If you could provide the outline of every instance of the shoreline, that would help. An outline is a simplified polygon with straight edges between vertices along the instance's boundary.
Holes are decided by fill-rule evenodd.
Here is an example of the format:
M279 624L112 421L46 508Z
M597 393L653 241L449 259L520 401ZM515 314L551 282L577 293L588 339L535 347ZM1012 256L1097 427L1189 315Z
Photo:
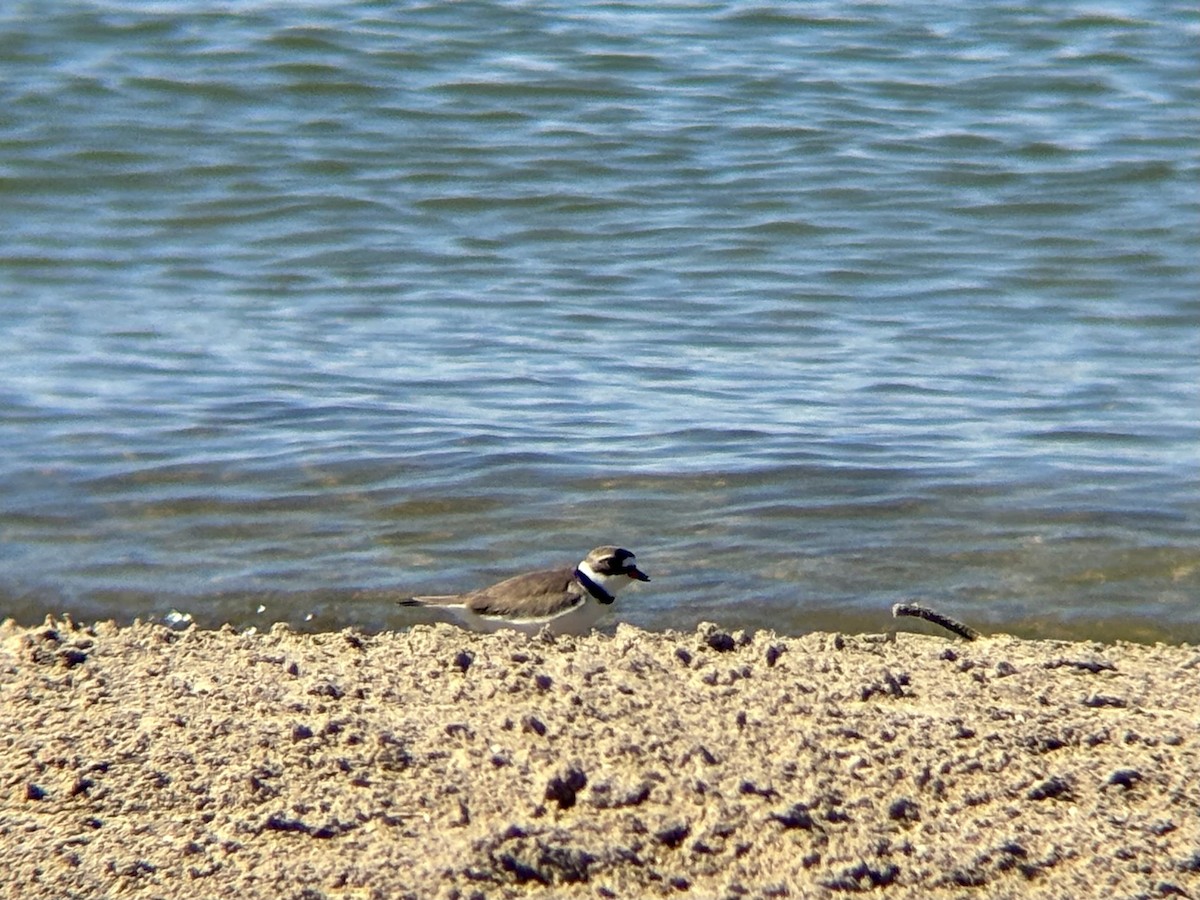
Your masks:
M383 633L206 630L50 620L36 628L0 623L0 715L13 726L1 742L0 828L8 857L0 881L10 897L338 897L791 897L878 891L889 897L1026 896L1200 896L1200 696L1200 649L1194 646L1024 640L1001 635L970 642L911 632L871 635L740 633L705 625L689 633L647 633L622 624L614 634L554 639L472 634L444 624Z

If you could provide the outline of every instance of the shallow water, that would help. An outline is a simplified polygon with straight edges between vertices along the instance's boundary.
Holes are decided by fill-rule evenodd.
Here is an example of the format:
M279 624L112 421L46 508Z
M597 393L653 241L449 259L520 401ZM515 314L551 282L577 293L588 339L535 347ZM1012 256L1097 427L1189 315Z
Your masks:
M885 629L891 603L915 597L982 627L1025 634L1200 641L1200 215L1195 11L1169 4L906 5L570 4L293 5L101 2L7 7L0 27L0 613L33 622L49 612L126 620L181 611L205 623L401 627L419 619L391 602L401 594L470 588L525 568L573 561L600 542L628 545L655 581L622 595L621 617L648 628L687 627L707 618L734 627Z

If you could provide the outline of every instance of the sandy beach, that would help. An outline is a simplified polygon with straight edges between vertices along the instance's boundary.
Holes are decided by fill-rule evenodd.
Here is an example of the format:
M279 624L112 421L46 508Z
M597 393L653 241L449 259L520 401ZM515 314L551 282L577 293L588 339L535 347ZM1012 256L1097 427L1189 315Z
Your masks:
M49 621L40 627L0 626L0 827L3 897L217 898L800 897L869 893L890 897L1200 897L1200 651L1196 647L1027 641L1001 636L973 641L905 632L883 635L728 633L708 625L688 634L650 634L625 626L583 638L480 636L442 625L384 634L207 631Z

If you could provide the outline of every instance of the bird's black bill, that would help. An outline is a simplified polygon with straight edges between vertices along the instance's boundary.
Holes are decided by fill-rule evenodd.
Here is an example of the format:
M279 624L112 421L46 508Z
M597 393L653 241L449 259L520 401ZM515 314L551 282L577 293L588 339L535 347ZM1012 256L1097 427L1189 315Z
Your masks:
M644 582L648 582L652 579L639 569L635 567L631 567L625 571L630 578Z

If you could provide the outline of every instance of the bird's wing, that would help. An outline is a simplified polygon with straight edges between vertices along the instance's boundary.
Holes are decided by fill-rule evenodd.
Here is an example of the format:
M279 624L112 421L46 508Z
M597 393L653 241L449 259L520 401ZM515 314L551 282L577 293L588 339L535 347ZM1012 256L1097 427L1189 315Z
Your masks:
M530 618L542 617L573 608L586 599L585 593L573 576L573 569L556 569L518 575L490 587L473 592L463 597L467 609L479 615Z

